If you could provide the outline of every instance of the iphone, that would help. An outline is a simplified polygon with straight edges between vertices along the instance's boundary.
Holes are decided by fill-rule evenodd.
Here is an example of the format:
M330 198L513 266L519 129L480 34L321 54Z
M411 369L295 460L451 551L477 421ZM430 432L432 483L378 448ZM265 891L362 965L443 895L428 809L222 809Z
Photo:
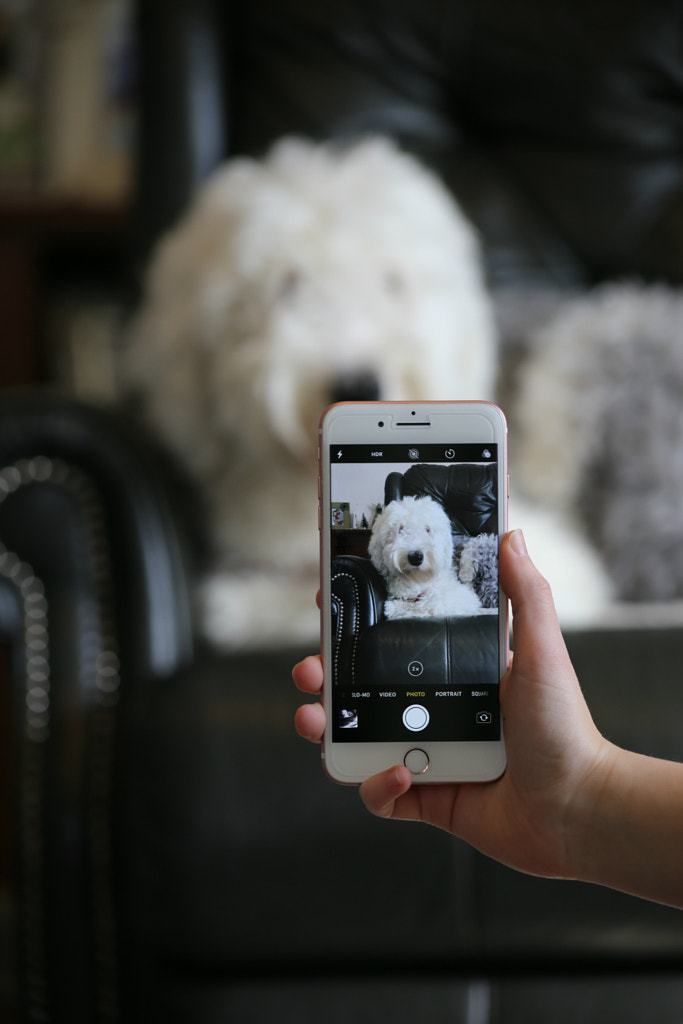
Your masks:
M322 415L319 438L321 563L321 623L326 721L323 752L325 770L336 782L354 784L396 764L406 764L418 784L492 780L505 770L505 752L499 701L499 684L508 662L507 604L498 583L498 543L507 523L507 426L501 409L487 402L442 402L410 403L357 402L333 405Z

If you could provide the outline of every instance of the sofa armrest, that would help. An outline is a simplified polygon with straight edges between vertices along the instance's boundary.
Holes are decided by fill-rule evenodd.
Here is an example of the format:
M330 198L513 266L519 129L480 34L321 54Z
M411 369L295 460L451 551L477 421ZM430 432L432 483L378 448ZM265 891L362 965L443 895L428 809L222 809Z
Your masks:
M348 555L334 558L332 564L331 606L332 616L333 678L336 685L341 666L352 666L355 662L358 639L362 632L382 620L386 590L383 579L368 558Z
M130 692L190 661L193 646L189 596L190 555L157 451L141 432L123 417L44 392L1 396L0 403L0 638L10 649L11 775L15 811L12 834L19 877L15 897L20 957L22 1017L87 1022L106 1015L102 1007L119 1005L120 939L126 932L117 895L114 848L118 840L116 821L127 798L125 752L121 746Z

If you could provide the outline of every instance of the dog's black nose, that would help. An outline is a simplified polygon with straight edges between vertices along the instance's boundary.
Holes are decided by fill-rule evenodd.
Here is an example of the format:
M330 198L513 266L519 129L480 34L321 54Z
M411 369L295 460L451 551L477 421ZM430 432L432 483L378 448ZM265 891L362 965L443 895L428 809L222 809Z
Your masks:
M361 371L351 372L341 375L332 382L330 390L330 398L332 403L351 401L377 401L380 397L380 389L378 377L371 371L362 370Z
M409 551L408 560L411 566L415 567L419 567L422 563L424 559L423 552L419 550Z

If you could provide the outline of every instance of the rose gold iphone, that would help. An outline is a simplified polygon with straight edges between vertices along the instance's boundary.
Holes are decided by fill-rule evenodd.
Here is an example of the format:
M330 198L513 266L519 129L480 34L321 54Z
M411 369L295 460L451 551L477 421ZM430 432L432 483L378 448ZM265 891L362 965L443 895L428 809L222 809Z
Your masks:
M395 764L405 764L420 784L487 780L497 778L506 767L498 686L508 660L507 604L498 582L498 543L507 523L506 419L498 407L485 402L393 403L360 403L335 404L324 413L320 427L321 618L326 728L323 747L324 769L336 781L353 785Z

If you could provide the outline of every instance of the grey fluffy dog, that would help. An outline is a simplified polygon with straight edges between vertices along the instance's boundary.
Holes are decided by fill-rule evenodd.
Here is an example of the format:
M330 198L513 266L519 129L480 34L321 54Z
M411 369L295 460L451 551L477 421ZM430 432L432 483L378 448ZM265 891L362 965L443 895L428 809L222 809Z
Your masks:
M683 293L666 287L626 284L606 287L568 303L559 315L538 333L526 368L522 373L515 416L516 430L513 463L517 481L537 504L578 515L603 559L619 599L632 601L665 600L683 597Z

